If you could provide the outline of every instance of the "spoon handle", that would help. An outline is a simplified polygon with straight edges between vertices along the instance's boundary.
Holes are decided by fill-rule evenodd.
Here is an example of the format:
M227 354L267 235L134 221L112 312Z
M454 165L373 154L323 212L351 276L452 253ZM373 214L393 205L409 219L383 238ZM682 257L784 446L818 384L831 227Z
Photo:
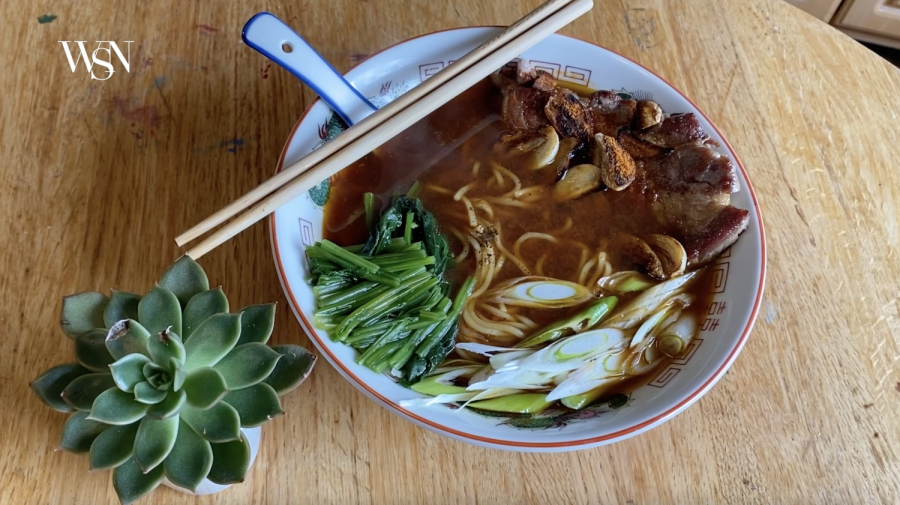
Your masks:
M297 33L277 17L267 12L261 12L252 17L244 26L242 36L245 43L292 73L318 94L336 112L350 125L354 125L378 109L370 102L340 74L311 46Z

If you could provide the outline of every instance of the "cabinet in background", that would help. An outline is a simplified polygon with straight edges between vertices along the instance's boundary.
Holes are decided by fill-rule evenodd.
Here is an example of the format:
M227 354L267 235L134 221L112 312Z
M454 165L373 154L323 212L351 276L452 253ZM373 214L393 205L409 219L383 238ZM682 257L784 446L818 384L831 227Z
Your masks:
M786 0L790 3L812 15L828 23L842 2L842 0Z
M787 2L832 25L857 40L891 47L900 48L900 0L786 0Z
M844 1L831 23L851 36L860 40L888 46L900 47L900 0L854 0Z

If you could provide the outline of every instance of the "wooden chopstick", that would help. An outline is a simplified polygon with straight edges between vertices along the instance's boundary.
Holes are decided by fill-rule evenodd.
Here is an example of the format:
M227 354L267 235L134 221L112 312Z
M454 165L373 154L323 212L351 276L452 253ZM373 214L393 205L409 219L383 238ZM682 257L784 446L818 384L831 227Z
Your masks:
M279 189L221 228L187 252L188 256L197 259L274 211L297 196L307 191L323 180L333 175L381 145L525 51L591 9L594 0L575 0L541 21L434 90L426 96L398 112L376 128L372 129L313 168L298 175Z
M574 1L572 0L549 0L522 18L500 34L471 51L433 76L402 95L349 129L325 145L286 167L270 179L223 208L180 235L175 240L180 247L216 227L284 185L307 170L323 161L423 97L458 75L488 55Z

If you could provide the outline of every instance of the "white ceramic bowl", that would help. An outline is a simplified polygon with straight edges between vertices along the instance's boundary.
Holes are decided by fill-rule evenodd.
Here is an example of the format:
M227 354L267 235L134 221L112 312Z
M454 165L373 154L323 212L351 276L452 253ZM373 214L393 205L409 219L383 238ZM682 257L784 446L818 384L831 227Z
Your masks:
M322 238L322 196L314 191L297 198L275 212L270 221L271 243L282 286L297 318L327 360L359 390L393 412L425 428L464 442L510 450L553 452L586 448L606 444L644 432L672 418L706 393L733 363L749 336L758 311L765 279L765 242L758 204L742 164L718 130L688 98L646 68L613 52L573 38L555 34L522 55L561 80L579 83L594 89L619 89L640 97L651 97L668 112L695 112L710 136L722 145L720 151L729 155L739 168L741 190L732 197L733 204L751 211L749 228L715 265L718 288L699 337L692 341L686 356L657 372L649 384L633 392L628 405L608 412L588 410L539 428L516 428L498 419L448 408L405 409L397 403L419 395L355 363L356 350L335 342L310 324L314 308L313 293L304 280L307 273L304 248ZM475 27L437 32L399 43L367 59L345 75L349 81L379 106L412 87L499 32L501 28ZM322 142L330 109L319 99L306 110L288 139L279 164L298 159Z

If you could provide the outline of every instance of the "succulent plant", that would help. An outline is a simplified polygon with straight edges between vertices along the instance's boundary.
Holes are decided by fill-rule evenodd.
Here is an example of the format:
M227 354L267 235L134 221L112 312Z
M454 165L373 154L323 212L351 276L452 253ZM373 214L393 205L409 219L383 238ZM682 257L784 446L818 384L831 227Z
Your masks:
M30 385L39 398L54 410L71 413L63 429L61 448L76 453L89 453L91 469L114 469L113 484L120 501L130 503L154 489L166 477L175 485L194 491L204 478L221 485L242 482L249 466L250 447L240 428L256 427L283 412L279 397L297 387L309 374L317 358L299 345L266 346L273 329L275 304L252 305L230 314L228 301L221 288L210 289L207 277L200 265L185 255L173 264L145 296L113 290L109 297L93 291L64 297L60 320L63 331L74 341L76 362L56 366L43 373Z

